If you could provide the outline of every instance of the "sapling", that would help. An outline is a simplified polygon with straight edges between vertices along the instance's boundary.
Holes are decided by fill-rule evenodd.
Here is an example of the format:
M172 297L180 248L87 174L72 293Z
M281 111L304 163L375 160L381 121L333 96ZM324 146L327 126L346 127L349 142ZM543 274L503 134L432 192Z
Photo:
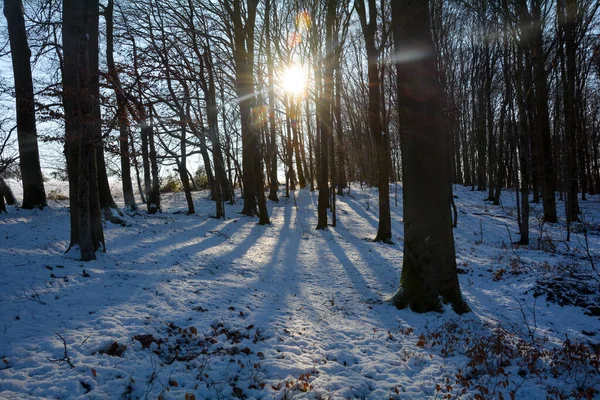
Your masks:
M579 236L577 236L579 243L583 246L593 271L596 271L595 263L594 262L594 258L590 251L590 247L589 243L588 234L589 225L586 216L586 215L583 211L581 214L581 221L582 231L584 239L583 245Z

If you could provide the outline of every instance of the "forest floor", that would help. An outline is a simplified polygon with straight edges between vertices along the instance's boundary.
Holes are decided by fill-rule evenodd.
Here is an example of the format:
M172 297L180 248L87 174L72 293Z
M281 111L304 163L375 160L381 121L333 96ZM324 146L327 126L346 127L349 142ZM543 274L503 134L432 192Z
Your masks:
M194 193L197 215L186 215L183 193L164 195L163 213L151 216L141 211L124 215L126 226L105 224L107 252L89 264L78 261L76 252L65 255L69 236L69 217L65 201L52 201L49 209L30 211L9 207L8 214L0 214L0 399L335 399L509 398L530 399L592 397L600 390L600 317L599 276L591 267L600 268L600 195L581 203L585 222L574 225L570 242L565 242L564 202L558 202L560 223L551 225L538 223L542 204L531 204L531 246L510 245L519 239L513 191L502 193L503 206L494 206L483 200L485 193L454 186L459 215L455 236L460 283L472 312L459 316L452 312L420 314L394 308L387 301L399 285L403 254L402 190L391 186L394 245L371 242L377 227L377 189L353 187L349 194L338 198L338 225L325 231L315 231L317 194L305 190L295 191L295 197L268 204L272 226L258 226L257 219L238 215L242 203L227 207L227 220L213 219L214 203L206 199L207 192Z

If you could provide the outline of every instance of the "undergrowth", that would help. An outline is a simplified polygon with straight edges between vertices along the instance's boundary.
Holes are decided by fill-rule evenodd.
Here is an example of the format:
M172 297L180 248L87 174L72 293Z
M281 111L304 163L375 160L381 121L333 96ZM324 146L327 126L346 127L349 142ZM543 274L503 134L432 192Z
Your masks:
M416 346L438 353L441 357L467 356L468 362L452 376L448 376L436 384L436 397L446 399L460 398L468 393L476 399L513 399L523 397L518 393L530 379L543 386L549 375L563 383L560 387L550 385L546 386L547 395L551 398L565 399L570 398L590 399L597 395L600 382L600 346L580 340L566 338L561 345L557 346L550 343L545 339L535 338L525 338L500 326L488 327L487 331L475 331L452 321L445 324L438 330L420 335Z

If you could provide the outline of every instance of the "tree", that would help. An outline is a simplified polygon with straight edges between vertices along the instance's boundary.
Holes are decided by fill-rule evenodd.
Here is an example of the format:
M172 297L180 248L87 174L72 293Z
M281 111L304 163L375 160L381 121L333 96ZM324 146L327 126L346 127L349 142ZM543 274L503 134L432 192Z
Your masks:
M233 29L233 46L235 77L235 83L240 111L242 136L242 150L244 205L242 214L253 216L259 214L260 218L259 224L268 224L269 221L264 197L264 182L259 151L259 134L253 124L253 115L252 110L256 103L253 74L254 58L254 26L259 0L247 0L247 4L242 4L242 0L228 0L224 4Z
M396 56L400 60L396 63L397 75L397 87L400 116L402 163L404 178L404 259L399 289L392 299L392 303L399 308L409 307L415 312L442 311L440 299L445 303L450 303L457 314L470 310L462 297L458 279L450 210L450 193L446 141L442 127L441 110L441 90L438 83L433 44L430 31L429 2L420 0L398 0L392 2L392 21ZM420 55L412 58L401 57L404 52Z
M546 222L554 223L558 221L556 212L555 189L555 178L551 137L550 122L548 104L548 99L547 76L545 66L545 54L543 43L542 0L534 0L532 3L532 14L533 42L531 47L532 51L534 77L534 81L536 90L536 105L538 134L541 140L541 147L543 170L543 207L544 213L543 217Z
M319 148L319 168L318 183L319 187L318 204L318 220L316 229L321 230L327 228L327 209L329 202L329 186L328 182L329 174L329 167L328 169L329 157L328 144L333 132L332 106L333 98L333 78L334 74L333 61L333 53L334 47L333 38L333 34L336 9L336 0L328 0L326 7L326 41L325 70L323 75L324 85L323 95L321 100L319 116L321 121L320 125L321 129Z
M96 158L97 153L96 148L101 142L96 134L99 130L100 114L95 111L99 102L98 74L98 0L63 0L63 29L62 33L64 54L63 87L63 99L65 114L65 149L69 178L71 233L70 248L79 245L82 261L89 261L96 258L95 254L97 250L105 250L100 204Z
M577 193L578 192L577 171L577 155L576 146L577 124L577 105L575 100L576 84L576 66L577 52L575 34L578 18L578 2L575 0L559 0L558 14L560 29L560 47L562 66L562 83L564 95L564 110L566 145L567 171L567 190L566 213L568 222L579 221L579 209Z
M382 115L380 98L381 86L379 67L379 56L382 49L376 46L377 24L377 8L375 0L368 0L368 10L369 18L367 22L366 9L364 0L356 0L355 8L359 16L366 45L368 65L368 109L369 129L377 150L377 169L379 192L379 223L377 235L375 240L390 244L392 237L389 191L389 162L390 158L389 151L389 141L387 133L383 128L381 120ZM381 48L385 42L383 38Z
M131 176L131 158L129 146L129 129L127 115L127 101L125 92L114 59L114 21L113 17L114 7L114 0L108 0L107 4L103 9L103 13L106 23L106 47L107 67L108 69L107 76L109 83L112 87L116 97L117 103L117 117L119 129L119 141L121 164L121 176L125 206L133 210L138 209L135 201Z
M30 62L31 52L28 45L27 36L23 12L23 5L21 0L4 0L4 14L7 20L15 85L18 143L20 156L20 166L23 185L23 197L22 208L28 209L45 207L47 203L40 164L36 130L35 107L32 76Z
M274 68L274 62L272 54L271 27L271 7L275 8L277 6L270 0L266 0L265 10L266 18L265 16L266 54L267 70L269 90L268 92L269 106L268 112L269 116L269 140L268 155L270 159L269 194L268 199L278 202L279 200L277 192L279 188L277 172L277 129L275 121L275 91Z

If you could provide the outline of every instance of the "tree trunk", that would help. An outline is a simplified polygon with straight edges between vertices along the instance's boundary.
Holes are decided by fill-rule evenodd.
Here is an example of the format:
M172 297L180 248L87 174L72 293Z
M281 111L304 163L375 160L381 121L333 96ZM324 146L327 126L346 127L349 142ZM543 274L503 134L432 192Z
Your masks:
M139 164L134 140L130 130L130 136L131 152L134 168L136 175L136 181L138 189L141 199L142 203L146 203L146 199L145 192L143 189L140 173Z
M65 114L66 149L70 187L71 241L70 246L79 245L82 261L88 261L96 258L95 253L98 249L105 250L100 208L97 163L96 156L99 143L97 134L100 129L98 71L98 0L79 1L65 0L63 4L63 47L65 64L63 72L63 99Z
M44 208L47 204L40 164L36 128L34 95L30 59L31 53L28 45L23 10L22 0L4 0L4 14L7 21L11 52L16 98L17 129L20 167L23 185L23 196L22 209Z
M564 99L565 128L567 163L567 220L570 222L579 220L578 191L577 150L576 144L577 128L576 107L575 100L576 78L576 55L575 32L577 9L577 0L566 0L566 3L561 1L559 7L559 25L562 29L560 52L561 53ZM564 42L564 53L562 50Z
M555 172L554 168L550 124L550 120L548 106L548 87L545 65L545 55L543 45L541 10L540 0L534 0L532 3L533 7L532 12L534 30L532 47L533 53L533 58L534 80L536 88L536 108L541 145L541 155L543 167L543 187L542 198L544 214L543 217L544 221L554 223L558 221L557 217L555 195Z
M244 205L241 213L250 216L254 216L258 214L257 204L258 188L262 184L256 175L256 161L259 151L258 134L253 124L252 109L255 105L255 98L253 72L254 60L254 25L258 0L248 0L246 5L242 7L241 0L234 0L232 9L230 3L226 6L233 25L235 82L241 119L243 182ZM246 15L242 16L242 8Z
M341 110L341 97L342 83L341 68L336 68L335 107L336 124L337 146L337 157L338 169L337 185L338 195L343 196L343 189L347 187L346 170L345 154L344 150L343 129Z
M103 12L106 23L106 52L108 73L107 75L109 83L112 87L117 100L117 116L119 128L119 141L121 164L121 173L123 193L125 207L133 210L137 209L133 189L131 174L131 160L129 148L129 142L127 112L127 101L114 60L114 37L113 33L114 29L113 16L114 4L113 0L108 0Z
M158 163L156 150L155 146L154 131L154 125L149 125L147 129L148 131L149 155L150 166L151 174L151 182L150 195L147 199L152 209L151 213L158 211L162 211L161 207L160 190L160 179L158 169Z
M319 145L319 174L318 219L316 229L321 230L326 229L328 222L327 209L329 205L329 189L328 180L329 176L328 159L329 152L328 147L329 138L333 132L333 122L331 116L331 107L333 95L333 74L332 51L327 51L324 61L325 67L325 71L323 75L324 87L319 116L321 121L321 131ZM326 49L333 49L333 34L336 9L336 0L328 0L326 4Z
M379 52L374 41L377 31L377 6L375 0L368 0L369 19L367 23L365 5L364 0L357 0L355 4L360 18L363 32L365 38L368 64L368 109L369 129L376 147L377 179L379 190L379 222L377 235L374 240L386 243L391 243L392 238L389 193L389 142L387 133L383 130L381 119L381 110L380 95L381 85L378 65L379 61Z
M6 208L4 192L2 187L0 187L0 213L4 212L7 213L7 209Z
M393 296L392 303L399 308L409 307L415 312L443 311L440 300L451 304L456 313L468 312L469 308L462 297L458 280L449 200L450 192L446 142L443 126L441 104L442 94L437 81L437 73L434 60L435 54L431 37L428 11L430 2L419 0L397 0L392 3L392 21L396 54L407 48L421 48L426 56L413 60L396 64L400 116L402 159L404 182L404 223L405 229L404 258L399 291Z
M271 42L271 32L270 25L271 13L270 15L271 0L266 0L266 7L265 25L266 41L267 71L268 76L269 94L269 130L270 138L268 151L268 155L270 159L271 169L270 167L269 192L268 199L274 201L279 202L278 193L279 186L277 170L277 139L275 117L275 92L274 69L274 63L272 55Z
M309 159L309 171L310 191L313 192L315 191L314 181L315 181L314 173L313 156L314 141L312 132L311 131L311 125L312 127L311 121L309 101L307 100L305 104L306 112L306 120L307 128Z
M521 208L520 231L520 244L525 245L529 245L529 164L529 130L525 95L523 92L523 82L527 82L529 79L523 79L524 71L527 66L523 68L523 49L521 44L519 44L519 49L517 58L516 81L515 87L517 96L517 101L519 113L519 138L518 142L519 150L519 160L521 176Z
M288 96L284 94L284 100L286 115L285 121L286 125L286 130L287 138L286 142L285 151L287 163L287 175L288 184L286 187L286 197L289 197L289 190L294 191L296 188L296 175L294 170L293 155L293 145L291 124L290 117L290 102Z
M12 206L16 204L16 200L14 195L10 187L6 182L3 177L0 176L0 190L3 192L5 200L7 204Z
M299 127L300 119L300 112L298 102L299 100L292 96L290 99L290 113L292 133L292 143L295 156L296 168L298 176L298 181L300 188L306 188L306 182L304 174L302 167L302 155L300 151Z
M185 116L181 115L182 119L181 124L182 124L181 133L181 142L180 146L181 156L180 160L177 165L178 167L180 179L183 187L187 205L188 209L187 215L195 214L195 209L191 193L189 180L187 168L187 161L186 130L183 125Z

